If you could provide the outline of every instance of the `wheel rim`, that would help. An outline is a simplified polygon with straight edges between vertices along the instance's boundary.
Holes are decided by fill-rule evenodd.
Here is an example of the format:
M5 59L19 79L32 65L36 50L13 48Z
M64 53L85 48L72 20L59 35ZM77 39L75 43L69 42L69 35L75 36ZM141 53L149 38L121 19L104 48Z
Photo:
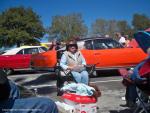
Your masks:
M3 69L6 74L8 75L12 73L12 69Z

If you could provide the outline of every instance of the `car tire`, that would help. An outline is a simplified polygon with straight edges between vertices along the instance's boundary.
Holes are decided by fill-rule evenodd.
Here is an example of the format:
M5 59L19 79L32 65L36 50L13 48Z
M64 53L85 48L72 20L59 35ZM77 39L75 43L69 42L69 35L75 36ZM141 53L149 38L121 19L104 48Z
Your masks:
M8 68L3 69L4 71L7 75L11 75L14 71L15 70Z

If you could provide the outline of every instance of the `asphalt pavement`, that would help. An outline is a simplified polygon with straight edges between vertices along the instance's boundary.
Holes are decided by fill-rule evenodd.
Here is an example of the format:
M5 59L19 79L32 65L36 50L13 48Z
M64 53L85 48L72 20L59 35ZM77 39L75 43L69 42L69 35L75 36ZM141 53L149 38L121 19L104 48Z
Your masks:
M111 72L107 72L102 74L101 76L100 72L98 77L90 78L90 82L96 84L99 88L101 90L102 96L98 98L98 100L97 104L99 108L98 111L98 113L130 113L134 112L130 109L126 107L123 107L121 106L125 104L125 101L121 100L121 96L122 98L125 94L125 87L121 84L122 78L118 73ZM8 78L14 81L18 84L22 85L30 89L36 89L37 91L38 96L45 96L50 98L55 101L61 101L61 98L57 96L56 83L56 79L54 74L53 73L33 72L28 72L24 71L26 72L17 72L10 76Z

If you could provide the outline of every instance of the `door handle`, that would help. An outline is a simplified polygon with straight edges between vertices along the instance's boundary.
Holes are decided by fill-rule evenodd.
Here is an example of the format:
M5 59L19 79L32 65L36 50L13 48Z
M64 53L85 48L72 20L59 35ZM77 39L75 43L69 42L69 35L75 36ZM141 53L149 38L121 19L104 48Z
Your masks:
M94 55L100 55L100 53L94 53Z

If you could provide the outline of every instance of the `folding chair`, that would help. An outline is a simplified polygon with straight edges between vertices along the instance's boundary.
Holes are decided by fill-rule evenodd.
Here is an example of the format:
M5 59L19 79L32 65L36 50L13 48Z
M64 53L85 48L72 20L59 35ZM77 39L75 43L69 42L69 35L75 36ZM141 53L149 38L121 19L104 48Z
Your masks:
M134 113L138 113L141 108L141 112L149 113L150 111L149 112L150 108L150 98L149 100L150 92L150 57L143 65L140 69L139 72L141 78L145 78L145 80L141 80L135 81L135 83L138 89L140 89L140 93L138 94L141 94L137 96L138 100L137 108L135 109Z
M74 78L71 72L72 71L66 70L65 70L60 66L58 65L55 71L57 76L57 87L62 87L65 81L68 82L72 81L76 83L78 82L74 79ZM94 73L95 69L95 65L86 65L86 71L87 71L89 76L90 76Z
M58 65L55 71L56 72L57 80L56 86L57 86L58 95L61 95L60 92L61 94L60 89L64 86L65 82L67 84L71 82L73 82L77 83L77 82L74 78L71 72L72 71L64 70L63 69L58 63ZM90 77L94 72L95 70L95 65L88 65L87 64L86 69Z
M137 105L133 113L144 113L142 112L149 113L150 111L149 112L150 108L150 101L149 97L150 93L150 60L149 60L140 68L139 72L140 76L140 78L146 78L142 80L143 79L139 79L139 76L137 80L136 78L134 81L129 78L128 79L127 73L128 71L127 70L123 68L119 70L120 73L123 77L124 78L123 83L125 85L131 84L131 83L137 87L137 99L136 103Z

